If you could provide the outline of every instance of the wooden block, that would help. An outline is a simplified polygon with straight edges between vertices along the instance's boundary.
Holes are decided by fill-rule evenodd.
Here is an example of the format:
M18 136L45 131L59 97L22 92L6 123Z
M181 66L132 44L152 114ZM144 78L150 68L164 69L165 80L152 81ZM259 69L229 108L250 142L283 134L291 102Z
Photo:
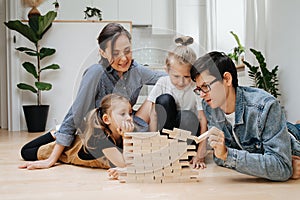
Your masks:
M196 148L196 146L194 145L187 145L187 150L195 150Z
M123 136L128 137L129 135L129 137L131 136L133 138L141 138L139 139L151 137L161 134L158 132L127 132L123 134L125 135Z
M196 141L194 142L199 143L204 140L208 137L209 137L210 133L210 130L207 131L203 133L198 137L196 137L198 138L194 140Z
M190 165L189 161L181 161L179 162L181 166L190 166Z
M179 159L188 159L189 156L196 156L197 154L197 152L193 151L189 151L185 152L185 153L181 155Z

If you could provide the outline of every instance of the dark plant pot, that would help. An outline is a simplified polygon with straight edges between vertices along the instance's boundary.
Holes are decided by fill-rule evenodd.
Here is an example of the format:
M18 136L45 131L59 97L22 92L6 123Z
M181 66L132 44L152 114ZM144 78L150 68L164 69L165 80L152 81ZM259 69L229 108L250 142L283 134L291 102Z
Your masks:
M23 108L24 113L27 126L28 130L28 132L40 132L45 131L46 124L48 115L49 107L49 105L24 105Z

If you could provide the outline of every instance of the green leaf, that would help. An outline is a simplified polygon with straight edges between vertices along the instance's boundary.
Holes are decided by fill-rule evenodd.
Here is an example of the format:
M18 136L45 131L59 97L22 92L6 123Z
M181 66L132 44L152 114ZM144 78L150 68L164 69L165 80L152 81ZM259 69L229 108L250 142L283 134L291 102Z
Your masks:
M37 79L38 77L38 75L35 67L32 63L28 62L24 62L22 65L25 69L25 70L31 74Z
M244 47L241 45L238 35L236 34L232 31L229 32L232 34L236 41L238 45L238 49L241 51L240 53L244 52Z
M40 58L41 60L46 57L49 56L53 55L56 51L55 49L49 48L42 48L40 51Z
M36 51L32 49L24 47L18 47L20 48L16 48L16 50L20 51L30 56L37 56L38 55Z
M51 69L55 70L60 69L59 65L55 64L52 64L46 67L41 69L41 71Z
M31 28L35 33L36 35L39 28L38 19L39 16L35 15L34 15L29 18L29 22L28 23Z
M14 30L21 34L26 38L32 42L36 44L38 41L39 40L35 33L29 26L24 24L20 21L18 20L14 20L16 21L12 21L4 22L4 23L9 29Z
M265 61L265 59L261 52L250 48L250 50L255 56L259 64L259 66L253 66L248 63L244 60L245 65L249 68L249 74L250 78L254 81L256 87L263 89L271 94L275 97L277 98L280 94L278 91L278 87L279 83L277 76L278 70L278 66L276 66L272 71L268 70L267 65Z
M28 90L34 93L37 93L37 90L33 87L32 86L25 83L21 83L17 84L17 87L20 89L24 90Z
M39 89L37 90L47 91L51 89L52 87L53 86L49 83L43 82L35 82L35 86Z
M43 36L51 26L53 21L54 21L57 15L57 13L53 11L49 11L46 15L42 16L34 16L29 19L29 23L32 28L36 31L36 34L39 39L42 39Z
M16 48L16 50L23 52L35 52L37 51L26 47L18 47L20 48Z

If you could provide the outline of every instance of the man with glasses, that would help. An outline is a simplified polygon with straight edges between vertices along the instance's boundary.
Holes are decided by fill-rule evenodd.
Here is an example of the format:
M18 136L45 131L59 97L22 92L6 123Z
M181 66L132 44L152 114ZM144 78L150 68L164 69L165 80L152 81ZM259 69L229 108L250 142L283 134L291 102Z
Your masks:
M223 53L217 52L211 52L197 59L191 71L191 78L195 81L197 86L193 91L203 99L203 109L207 118L209 128L214 126L208 139L210 145L214 151L214 160L218 165L233 169L241 173L276 181L287 181L290 177L299 179L300 167L300 160L298 159L300 154L300 144L292 135L288 133L285 116L277 99L263 90L256 88L238 86L237 72L234 64L230 58ZM292 160L292 154L295 155Z

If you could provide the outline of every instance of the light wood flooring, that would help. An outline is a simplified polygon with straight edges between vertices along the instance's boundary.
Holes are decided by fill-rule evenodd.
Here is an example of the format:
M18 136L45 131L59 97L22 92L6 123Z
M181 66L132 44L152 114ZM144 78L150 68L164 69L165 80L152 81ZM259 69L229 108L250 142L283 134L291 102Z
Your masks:
M286 182L273 182L262 179L240 174L234 171L224 168L216 166L211 159L211 153L208 157L208 167L204 170L199 170L200 181L195 183L177 183L155 184L144 184L120 183L115 180L109 180L107 176L106 170L94 169L62 164L45 170L35 170L31 171L17 168L24 162L21 158L19 151L21 146L25 143L41 134L42 133L10 132L0 129L0 200L20 199L24 200L47 199L92 199L151 199L206 199L220 199L224 200L228 199L233 200L237 199L244 200L255 200L259 199L268 200L299 199L300 193L300 180L290 180Z

